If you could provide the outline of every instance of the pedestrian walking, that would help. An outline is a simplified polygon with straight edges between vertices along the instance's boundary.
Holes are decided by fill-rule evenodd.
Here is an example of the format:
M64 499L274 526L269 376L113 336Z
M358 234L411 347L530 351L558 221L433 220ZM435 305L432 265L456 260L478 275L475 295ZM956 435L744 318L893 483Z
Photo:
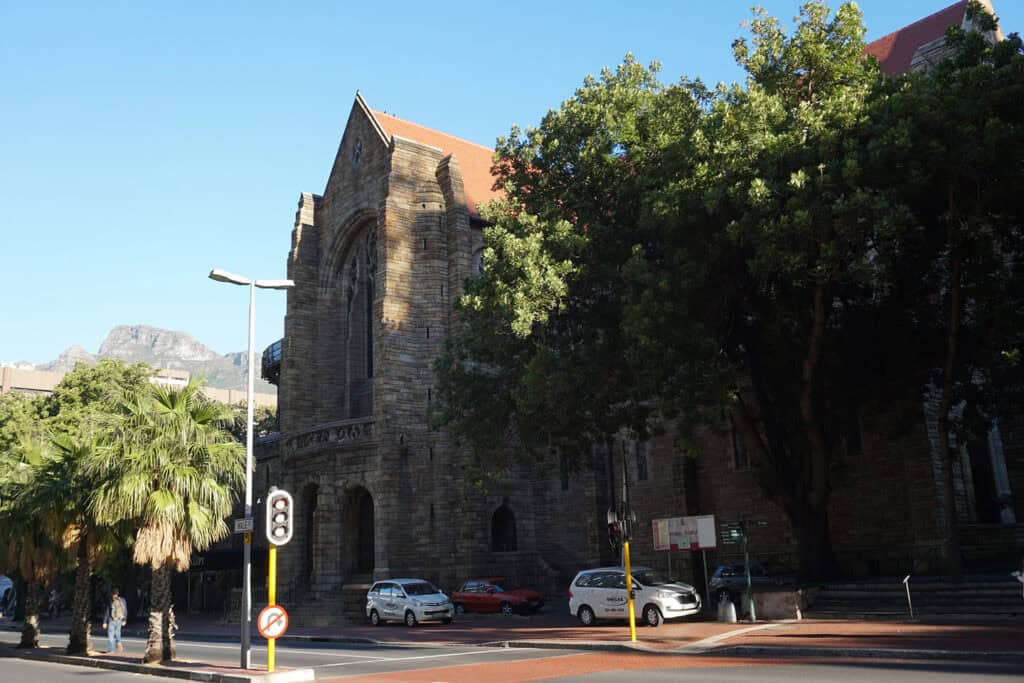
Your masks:
M103 626L108 632L109 652L123 652L124 648L121 639L122 626L127 623L127 605L125 599L120 596L118 588L114 588L112 592L110 602L107 607L104 615Z

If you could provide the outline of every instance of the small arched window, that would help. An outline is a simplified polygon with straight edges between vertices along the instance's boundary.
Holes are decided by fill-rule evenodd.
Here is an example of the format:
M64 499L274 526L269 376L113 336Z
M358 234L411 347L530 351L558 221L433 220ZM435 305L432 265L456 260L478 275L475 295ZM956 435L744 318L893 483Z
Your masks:
M491 524L492 552L508 552L517 550L517 541L515 516L512 510L506 505L502 505L493 514Z

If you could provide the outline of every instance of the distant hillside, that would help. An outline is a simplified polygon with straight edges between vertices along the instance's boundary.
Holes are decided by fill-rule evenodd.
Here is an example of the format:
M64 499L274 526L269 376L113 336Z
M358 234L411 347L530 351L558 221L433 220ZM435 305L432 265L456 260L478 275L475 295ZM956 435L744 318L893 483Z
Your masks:
M195 376L204 375L208 385L216 388L245 390L248 352L234 352L222 355L216 353L185 332L171 331L145 325L122 325L111 330L96 354L91 354L80 346L74 345L65 350L57 359L49 363L38 365L35 369L47 371L69 372L78 361L96 363L100 357L118 359L129 363L144 362L156 368L184 370ZM259 378L259 358L257 358L255 392L276 393L276 388Z

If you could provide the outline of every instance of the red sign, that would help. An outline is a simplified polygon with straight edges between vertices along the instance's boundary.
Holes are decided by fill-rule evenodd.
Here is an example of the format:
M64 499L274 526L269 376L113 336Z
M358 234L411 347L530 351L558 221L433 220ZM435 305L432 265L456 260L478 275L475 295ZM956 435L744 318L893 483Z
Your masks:
M284 608L278 605L269 605L262 609L257 618L257 628L260 635L267 639L275 639L284 634L287 629L288 623L288 615Z

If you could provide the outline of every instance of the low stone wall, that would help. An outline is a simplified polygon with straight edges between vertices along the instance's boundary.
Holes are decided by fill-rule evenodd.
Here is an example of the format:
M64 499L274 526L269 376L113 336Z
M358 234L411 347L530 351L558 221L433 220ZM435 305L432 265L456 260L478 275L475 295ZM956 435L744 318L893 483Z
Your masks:
M809 588L805 589L786 587L774 589L766 589L754 592L754 601L757 619L766 620L801 619L809 606L813 604L818 588ZM748 602L747 595L745 591L737 608L737 614L743 618L748 616Z

